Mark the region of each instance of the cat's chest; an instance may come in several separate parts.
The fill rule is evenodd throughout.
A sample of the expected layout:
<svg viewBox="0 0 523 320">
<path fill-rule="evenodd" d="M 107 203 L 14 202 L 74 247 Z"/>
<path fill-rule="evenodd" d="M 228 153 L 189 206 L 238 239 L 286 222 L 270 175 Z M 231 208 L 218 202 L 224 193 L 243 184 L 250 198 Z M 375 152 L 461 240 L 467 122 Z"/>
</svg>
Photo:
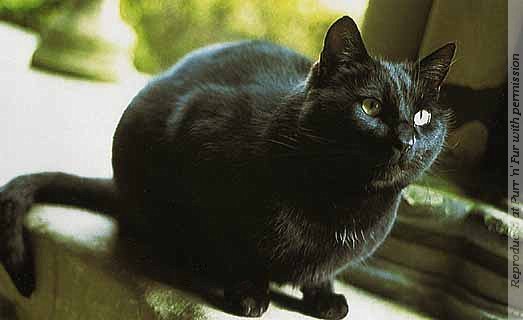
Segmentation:
<svg viewBox="0 0 523 320">
<path fill-rule="evenodd" d="M 300 282 L 317 282 L 331 276 L 351 263 L 356 263 L 371 255 L 387 236 L 391 229 L 394 222 L 399 201 L 399 197 L 395 196 L 386 199 L 380 198 L 383 202 L 377 203 L 367 201 L 360 203 L 355 203 L 351 206 L 334 206 L 330 208 L 324 208 L 324 217 L 316 215 L 320 213 L 306 212 L 312 208 L 282 208 L 282 214 L 276 227 L 276 240 L 273 244 L 273 252 L 274 262 L 287 272 L 291 281 Z"/>
</svg>

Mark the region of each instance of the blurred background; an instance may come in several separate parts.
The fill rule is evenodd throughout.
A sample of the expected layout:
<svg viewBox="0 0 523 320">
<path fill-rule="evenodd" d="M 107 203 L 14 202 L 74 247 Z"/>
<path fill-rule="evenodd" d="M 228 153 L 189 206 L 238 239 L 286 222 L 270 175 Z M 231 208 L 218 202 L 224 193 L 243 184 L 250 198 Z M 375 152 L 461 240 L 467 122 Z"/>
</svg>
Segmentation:
<svg viewBox="0 0 523 320">
<path fill-rule="evenodd" d="M 458 49 L 451 71 L 442 90 L 442 101 L 454 110 L 455 118 L 445 152 L 429 174 L 406 191 L 397 224 L 391 237 L 369 263 L 353 270 L 342 278 L 352 284 L 442 319 L 504 319 L 507 313 L 506 269 L 506 240 L 512 224 L 522 224 L 506 214 L 507 204 L 507 1 L 501 0 L 119 0 L 0 0 L 0 148 L 0 185 L 16 174 L 35 171 L 60 170 L 91 176 L 111 176 L 109 157 L 113 130 L 126 104 L 151 76 L 166 69 L 191 50 L 212 43 L 244 39 L 263 39 L 293 48 L 315 60 L 319 55 L 327 27 L 341 15 L 350 15 L 358 24 L 370 53 L 396 61 L 419 59 L 449 41 L 456 41 Z"/>
<path fill-rule="evenodd" d="M 368 5 L 367 0 L 341 1 L 318 0 L 264 1 L 195 0 L 179 1 L 141 1 L 129 0 L 119 1 L 79 0 L 62 1 L 54 0 L 1 0 L 0 5 L 0 19 L 7 21 L 47 36 L 49 32 L 59 32 L 63 36 L 59 42 L 72 41 L 68 43 L 53 43 L 53 45 L 64 45 L 79 46 L 78 42 L 88 42 L 92 45 L 103 40 L 113 43 L 131 46 L 133 63 L 140 72 L 156 73 L 169 67 L 180 57 L 193 49 L 212 43 L 242 39 L 260 38 L 290 46 L 312 57 L 317 55 L 322 46 L 322 38 L 327 27 L 343 13 L 349 13 L 360 22 Z"/>
</svg>

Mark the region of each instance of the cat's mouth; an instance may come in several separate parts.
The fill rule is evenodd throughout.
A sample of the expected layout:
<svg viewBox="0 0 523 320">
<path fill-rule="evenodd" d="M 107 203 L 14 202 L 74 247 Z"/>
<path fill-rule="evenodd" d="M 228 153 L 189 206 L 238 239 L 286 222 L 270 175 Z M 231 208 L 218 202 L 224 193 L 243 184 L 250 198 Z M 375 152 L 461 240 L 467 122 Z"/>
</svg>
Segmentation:
<svg viewBox="0 0 523 320">
<path fill-rule="evenodd" d="M 424 152 L 423 154 L 415 155 L 411 157 L 404 156 L 388 162 L 387 163 L 376 168 L 376 172 L 371 180 L 371 186 L 378 188 L 392 187 L 399 188 L 403 188 L 421 176 L 424 171 L 426 166 L 423 164 L 423 160 L 426 155 Z"/>
<path fill-rule="evenodd" d="M 384 171 L 379 172 L 372 178 L 371 183 L 372 186 L 377 188 L 396 187 L 401 188 L 409 184 L 411 180 L 410 175 L 408 171 L 401 168 L 399 165 L 395 164 L 395 165 L 390 166 L 383 170 Z"/>
</svg>

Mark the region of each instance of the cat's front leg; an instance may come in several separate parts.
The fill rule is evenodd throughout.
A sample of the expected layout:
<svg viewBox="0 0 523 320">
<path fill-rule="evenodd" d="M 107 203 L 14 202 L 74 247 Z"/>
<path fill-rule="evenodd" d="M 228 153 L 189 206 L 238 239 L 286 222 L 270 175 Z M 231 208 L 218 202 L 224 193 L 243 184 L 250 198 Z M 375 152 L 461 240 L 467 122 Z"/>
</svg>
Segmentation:
<svg viewBox="0 0 523 320">
<path fill-rule="evenodd" d="M 224 289 L 224 294 L 226 302 L 231 312 L 244 317 L 260 317 L 267 309 L 269 305 L 269 282 L 267 277 L 263 275 L 259 275 L 250 278 L 249 280 L 239 280 L 232 283 Z"/>
<path fill-rule="evenodd" d="M 335 320 L 344 318 L 348 312 L 348 305 L 346 299 L 343 295 L 334 293 L 331 280 L 312 286 L 302 286 L 301 290 L 303 294 L 303 301 L 306 312 L 313 316 L 324 319 Z"/>
</svg>

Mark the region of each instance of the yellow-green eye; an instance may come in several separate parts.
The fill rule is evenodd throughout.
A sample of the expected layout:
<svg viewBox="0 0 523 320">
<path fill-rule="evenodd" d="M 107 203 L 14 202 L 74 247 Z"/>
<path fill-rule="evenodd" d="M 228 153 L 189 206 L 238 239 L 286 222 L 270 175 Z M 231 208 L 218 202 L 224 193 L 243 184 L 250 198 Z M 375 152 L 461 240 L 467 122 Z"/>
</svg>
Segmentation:
<svg viewBox="0 0 523 320">
<path fill-rule="evenodd" d="M 378 115 L 381 111 L 381 105 L 379 101 L 375 99 L 371 98 L 365 98 L 361 103 L 361 107 L 364 112 L 368 115 L 374 117 Z"/>
</svg>

